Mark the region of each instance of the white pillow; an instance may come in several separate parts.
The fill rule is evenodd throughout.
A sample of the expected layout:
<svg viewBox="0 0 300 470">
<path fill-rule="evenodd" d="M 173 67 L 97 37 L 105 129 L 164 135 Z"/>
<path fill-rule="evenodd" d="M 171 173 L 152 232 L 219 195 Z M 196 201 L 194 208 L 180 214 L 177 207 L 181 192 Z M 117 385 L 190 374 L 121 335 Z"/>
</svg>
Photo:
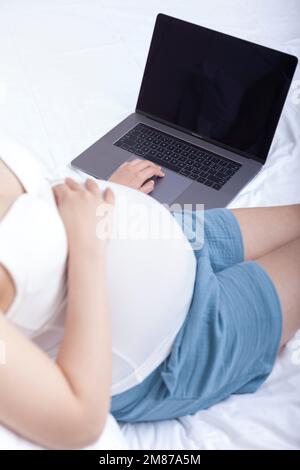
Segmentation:
<svg viewBox="0 0 300 470">
<path fill-rule="evenodd" d="M 190 245 L 177 222 L 167 209 L 150 196 L 124 186 L 100 181 L 100 188 L 111 186 L 116 196 L 113 234 L 108 246 L 108 285 L 112 324 L 113 344 L 113 381 L 112 394 L 120 393 L 140 382 L 156 368 L 166 357 L 170 351 L 173 342 L 187 314 L 193 292 L 196 264 L 194 253 Z"/>
</svg>

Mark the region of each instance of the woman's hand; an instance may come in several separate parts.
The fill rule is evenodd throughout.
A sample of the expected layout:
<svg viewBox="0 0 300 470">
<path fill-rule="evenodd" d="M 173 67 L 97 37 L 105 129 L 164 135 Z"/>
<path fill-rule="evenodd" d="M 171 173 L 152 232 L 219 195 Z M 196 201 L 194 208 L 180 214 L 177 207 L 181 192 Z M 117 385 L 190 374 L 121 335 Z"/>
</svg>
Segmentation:
<svg viewBox="0 0 300 470">
<path fill-rule="evenodd" d="M 159 166 L 150 161 L 136 158 L 138 159 L 123 163 L 120 167 L 119 166 L 109 179 L 109 181 L 127 186 L 141 191 L 148 194 L 154 189 L 155 181 L 150 178 L 157 177 L 161 177 L 165 176 L 160 166 Z"/>
<path fill-rule="evenodd" d="M 107 188 L 102 194 L 95 180 L 87 179 L 85 185 L 79 183 L 70 178 L 66 178 L 65 183 L 56 185 L 53 190 L 59 211 L 66 229 L 70 250 L 79 244 L 89 251 L 99 250 L 99 245 L 102 245 L 109 236 L 112 228 L 112 211 L 114 204 L 114 195 L 111 189 Z M 99 222 L 99 215 L 102 216 Z"/>
</svg>

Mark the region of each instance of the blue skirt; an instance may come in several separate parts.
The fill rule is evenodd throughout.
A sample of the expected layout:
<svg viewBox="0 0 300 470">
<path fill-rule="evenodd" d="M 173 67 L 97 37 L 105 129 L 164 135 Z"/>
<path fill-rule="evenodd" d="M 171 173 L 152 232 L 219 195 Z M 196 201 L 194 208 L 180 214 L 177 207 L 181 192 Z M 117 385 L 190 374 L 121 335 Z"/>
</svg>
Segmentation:
<svg viewBox="0 0 300 470">
<path fill-rule="evenodd" d="M 252 393 L 262 384 L 271 372 L 279 347 L 282 328 L 282 321 L 280 301 L 273 283 L 268 274 L 254 261 L 244 261 L 242 236 L 238 222 L 230 209 L 212 209 L 204 212 L 204 243 L 202 248 L 196 251 L 197 267 L 193 296 L 190 308 L 184 323 L 175 339 L 169 356 L 141 383 L 127 391 L 112 397 L 111 404 L 111 412 L 117 420 L 124 422 L 143 422 L 169 419 L 191 414 L 214 405 L 232 394 Z M 195 234 L 189 231 L 194 224 L 184 223 L 183 228 L 189 241 Z M 194 223 L 198 217 L 200 224 L 203 216 L 194 211 L 184 215 L 190 217 Z"/>
</svg>

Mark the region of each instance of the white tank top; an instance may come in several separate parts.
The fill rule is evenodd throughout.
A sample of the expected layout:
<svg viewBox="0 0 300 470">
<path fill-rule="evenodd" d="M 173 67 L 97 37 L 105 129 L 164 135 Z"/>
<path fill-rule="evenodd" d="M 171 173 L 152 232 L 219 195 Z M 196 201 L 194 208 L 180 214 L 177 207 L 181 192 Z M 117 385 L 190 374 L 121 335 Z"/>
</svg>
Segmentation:
<svg viewBox="0 0 300 470">
<path fill-rule="evenodd" d="M 139 383 L 157 367 L 169 354 L 174 340 L 186 316 L 192 297 L 196 264 L 192 249 L 175 220 L 163 206 L 150 197 L 125 187 L 101 181 L 101 187 L 111 185 L 116 197 L 114 232 L 107 249 L 107 268 L 110 312 L 112 325 L 113 367 L 112 395 L 123 392 Z M 55 203 L 50 183 L 43 177 L 43 171 L 38 162 L 22 149 L 12 146 L 4 147 L 2 142 L 0 157 L 18 178 L 27 192 L 17 198 L 0 221 L 0 261 L 10 273 L 16 287 L 16 296 L 5 316 L 54 358 L 57 353 L 63 335 L 67 296 L 66 275 L 66 263 L 68 250 L 66 232 Z M 132 232 L 132 224 L 129 231 L 129 220 L 136 216 L 137 207 L 151 214 L 151 227 L 147 227 L 147 222 Z M 173 229 L 172 239 L 158 240 L 152 235 L 156 223 Z"/>
</svg>

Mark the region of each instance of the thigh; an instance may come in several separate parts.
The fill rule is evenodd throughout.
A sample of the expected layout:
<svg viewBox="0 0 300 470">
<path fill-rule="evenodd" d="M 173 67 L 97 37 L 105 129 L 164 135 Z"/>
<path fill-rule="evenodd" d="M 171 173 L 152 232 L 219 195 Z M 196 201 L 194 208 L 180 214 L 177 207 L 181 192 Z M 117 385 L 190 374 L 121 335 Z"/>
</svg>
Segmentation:
<svg viewBox="0 0 300 470">
<path fill-rule="evenodd" d="M 277 249 L 281 246 L 300 236 L 300 204 L 294 204 L 296 205 L 265 207 L 232 209 L 232 212 L 238 221 L 243 236 L 245 260 L 253 260 L 267 253 Z"/>
<path fill-rule="evenodd" d="M 257 259 L 257 263 L 266 271 L 274 284 L 280 300 L 283 319 L 283 328 L 281 342 L 283 346 L 288 340 L 300 327 L 300 237 L 283 246 Z"/>
</svg>

